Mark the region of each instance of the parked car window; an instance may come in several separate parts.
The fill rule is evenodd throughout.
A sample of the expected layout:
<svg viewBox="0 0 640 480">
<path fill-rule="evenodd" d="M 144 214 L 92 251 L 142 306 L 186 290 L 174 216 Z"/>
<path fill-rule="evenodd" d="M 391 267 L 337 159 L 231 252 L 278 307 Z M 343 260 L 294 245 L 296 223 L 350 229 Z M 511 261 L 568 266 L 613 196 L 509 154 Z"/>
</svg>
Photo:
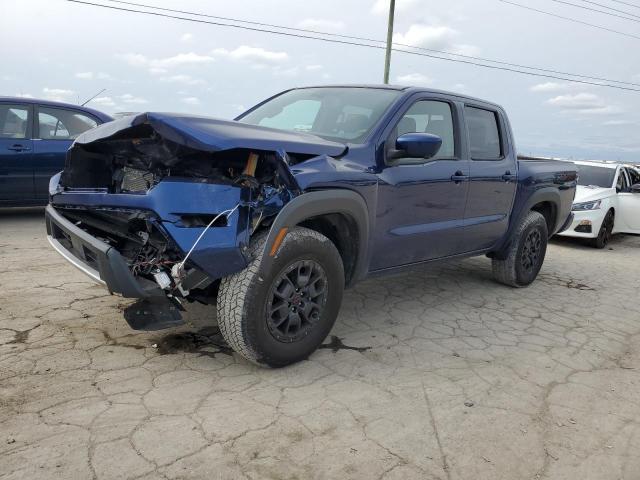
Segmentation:
<svg viewBox="0 0 640 480">
<path fill-rule="evenodd" d="M 467 106 L 465 109 L 465 116 L 467 125 L 469 130 L 470 152 L 472 159 L 481 160 L 493 160 L 501 158 L 503 154 L 501 146 L 500 132 L 497 113 L 491 111 Z"/>
<path fill-rule="evenodd" d="M 98 125 L 97 121 L 87 115 L 71 110 L 46 107 L 40 107 L 38 116 L 39 132 L 39 138 L 44 139 L 54 139 L 67 140 L 74 139 L 82 133 Z"/>
<path fill-rule="evenodd" d="M 436 156 L 438 158 L 451 158 L 455 157 L 455 151 L 454 130 L 452 112 L 450 104 L 439 101 L 422 100 L 413 104 L 398 123 L 394 134 L 395 138 L 407 133 L 427 133 L 439 136 L 442 140 L 442 145 Z"/>
<path fill-rule="evenodd" d="M 616 189 L 619 191 L 626 191 L 628 188 L 628 184 L 627 179 L 624 168 L 620 168 L 619 170 L 618 177 L 616 185 Z"/>
<path fill-rule="evenodd" d="M 10 105 L 0 105 L 0 138 L 6 138 L 25 139 L 27 136 L 29 121 L 28 108 L 26 107 Z"/>
<path fill-rule="evenodd" d="M 594 186 L 606 188 L 612 188 L 616 171 L 616 169 L 614 168 L 603 167 L 595 165 L 587 165 L 575 164 L 578 174 L 578 185 L 587 186 Z"/>
<path fill-rule="evenodd" d="M 626 168 L 627 172 L 629 176 L 630 181 L 630 185 L 633 185 L 640 184 L 640 172 L 632 168 Z"/>
<path fill-rule="evenodd" d="M 265 126 L 286 130 L 304 131 L 330 140 L 355 143 L 361 143 L 366 137 L 392 103 L 401 93 L 400 91 L 380 88 L 332 87 L 326 88 L 305 88 L 288 91 L 259 106 L 252 111 L 237 118 L 242 123 Z"/>
</svg>

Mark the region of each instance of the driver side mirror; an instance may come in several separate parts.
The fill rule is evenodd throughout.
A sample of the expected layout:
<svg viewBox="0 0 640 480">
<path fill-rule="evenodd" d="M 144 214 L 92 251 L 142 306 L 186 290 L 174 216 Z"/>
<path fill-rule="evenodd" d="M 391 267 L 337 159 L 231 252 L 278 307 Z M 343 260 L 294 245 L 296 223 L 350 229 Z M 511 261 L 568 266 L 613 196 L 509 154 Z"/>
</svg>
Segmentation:
<svg viewBox="0 0 640 480">
<path fill-rule="evenodd" d="M 413 158 L 421 158 L 428 159 L 434 157 L 438 152 L 442 145 L 442 138 L 436 135 L 425 133 L 407 133 L 398 137 L 396 141 L 396 147 L 397 151 L 396 158 L 406 157 Z"/>
<path fill-rule="evenodd" d="M 637 184 L 633 184 L 630 188 L 631 193 L 638 194 L 640 194 L 640 183 L 635 183 Z"/>
</svg>

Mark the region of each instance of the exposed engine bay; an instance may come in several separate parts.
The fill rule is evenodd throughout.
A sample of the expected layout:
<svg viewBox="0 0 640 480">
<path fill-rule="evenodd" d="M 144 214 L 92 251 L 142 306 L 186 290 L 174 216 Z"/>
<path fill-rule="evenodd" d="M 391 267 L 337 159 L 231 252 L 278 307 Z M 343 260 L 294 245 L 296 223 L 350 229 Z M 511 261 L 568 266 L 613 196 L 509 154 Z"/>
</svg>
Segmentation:
<svg viewBox="0 0 640 480">
<path fill-rule="evenodd" d="M 66 167 L 60 180 L 60 188 L 67 193 L 82 192 L 102 192 L 106 194 L 143 195 L 155 188 L 163 181 L 190 182 L 228 186 L 237 191 L 238 202 L 232 207 L 221 211 L 216 205 L 201 206 L 199 212 L 186 212 L 160 219 L 156 213 L 144 209 L 96 207 L 87 208 L 77 205 L 58 205 L 60 213 L 90 234 L 118 250 L 126 260 L 131 274 L 142 282 L 153 282 L 172 296 L 194 299 L 203 299 L 214 294 L 216 276 L 198 265 L 195 249 L 208 231 L 227 227 L 232 215 L 243 216 L 249 237 L 262 228 L 267 228 L 281 206 L 298 193 L 287 164 L 307 159 L 310 155 L 295 155 L 293 159 L 283 152 L 257 151 L 241 148 L 216 152 L 207 152 L 167 139 L 146 123 L 119 132 L 111 137 L 85 144 L 77 143 L 69 152 Z M 179 246 L 167 230 L 172 227 L 198 230 L 199 234 L 185 254 L 185 244 Z M 194 197 L 193 202 L 203 201 Z"/>
<path fill-rule="evenodd" d="M 64 170 L 50 188 L 52 207 L 75 226 L 103 243 L 102 249 L 112 247 L 119 255 L 132 279 L 146 292 L 157 292 L 172 299 L 184 298 L 209 303 L 215 296 L 219 279 L 246 268 L 250 260 L 246 254 L 250 238 L 261 230 L 268 228 L 284 205 L 301 193 L 290 167 L 303 161 L 324 155 L 342 156 L 347 146 L 313 136 L 203 117 L 186 117 L 157 113 L 145 113 L 107 123 L 78 137 L 68 152 Z M 99 271 L 99 258 L 92 258 L 92 248 L 79 247 L 61 231 L 54 237 L 77 257 Z"/>
</svg>

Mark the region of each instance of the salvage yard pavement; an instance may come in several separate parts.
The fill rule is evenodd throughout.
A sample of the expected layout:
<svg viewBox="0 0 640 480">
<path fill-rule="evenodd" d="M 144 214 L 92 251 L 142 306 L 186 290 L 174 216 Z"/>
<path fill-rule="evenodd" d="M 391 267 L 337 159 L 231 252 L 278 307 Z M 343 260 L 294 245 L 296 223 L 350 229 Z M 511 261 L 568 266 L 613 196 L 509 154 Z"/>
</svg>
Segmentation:
<svg viewBox="0 0 640 480">
<path fill-rule="evenodd" d="M 212 309 L 190 306 L 187 327 L 151 333 L 132 332 L 121 315 L 128 301 L 106 294 L 47 246 L 41 209 L 0 212 L 0 479 L 168 479 L 179 478 L 236 479 L 535 479 L 539 478 L 638 479 L 640 467 L 640 237 L 617 236 L 607 250 L 595 250 L 573 241 L 553 241 L 539 279 L 528 289 L 510 289 L 491 281 L 489 260 L 481 258 L 424 267 L 389 277 L 367 280 L 346 293 L 339 318 L 326 344 L 306 361 L 285 369 L 271 370 L 253 366 L 231 352 L 217 331 Z"/>
</svg>

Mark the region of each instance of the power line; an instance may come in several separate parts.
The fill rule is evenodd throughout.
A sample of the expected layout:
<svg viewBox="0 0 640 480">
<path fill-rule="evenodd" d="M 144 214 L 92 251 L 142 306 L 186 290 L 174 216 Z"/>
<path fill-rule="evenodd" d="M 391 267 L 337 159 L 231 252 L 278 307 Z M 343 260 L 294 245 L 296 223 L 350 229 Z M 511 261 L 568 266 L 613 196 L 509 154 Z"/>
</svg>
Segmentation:
<svg viewBox="0 0 640 480">
<path fill-rule="evenodd" d="M 580 24 L 594 28 L 606 31 L 635 39 L 640 40 L 640 36 L 627 33 L 612 29 L 602 26 L 586 22 L 576 19 L 556 14 L 524 5 L 507 0 L 497 0 L 500 2 L 512 5 L 521 8 L 550 16 L 561 19 L 571 22 Z"/>
<path fill-rule="evenodd" d="M 562 0 L 550 0 L 550 1 L 561 4 L 570 6 L 581 9 L 599 13 L 606 15 L 631 21 L 635 22 L 640 23 L 640 20 L 627 17 L 629 16 L 620 15 L 616 13 L 613 13 L 585 6 Z"/>
<path fill-rule="evenodd" d="M 267 33 L 289 37 L 316 40 L 331 43 L 364 47 L 383 50 L 386 48 L 381 45 L 373 45 L 346 40 L 341 40 L 272 30 L 256 27 L 252 27 L 183 17 L 156 12 L 143 11 L 134 9 L 101 4 L 80 0 L 66 0 L 67 2 L 92 6 L 131 13 L 135 13 L 196 23 L 227 27 L 251 31 Z M 629 91 L 640 92 L 640 89 L 625 87 L 608 83 L 599 83 L 563 77 L 556 75 L 529 72 L 512 68 L 500 67 L 493 65 L 488 65 L 468 60 L 449 58 L 431 54 L 417 52 L 394 48 L 393 50 L 404 54 L 437 59 L 457 63 L 472 65 L 490 69 L 506 71 L 531 76 L 554 79 L 589 85 L 605 87 Z"/>
<path fill-rule="evenodd" d="M 627 15 L 633 17 L 640 18 L 640 15 L 633 14 L 624 10 L 620 10 L 607 5 L 596 2 L 589 0 L 579 0 L 585 3 L 586 3 L 594 5 L 610 10 Z"/>
<path fill-rule="evenodd" d="M 121 0 L 103 0 L 109 2 L 175 13 L 186 14 L 192 16 L 221 20 L 260 26 L 328 36 L 375 43 L 386 43 L 385 40 L 343 34 L 324 32 L 316 30 L 299 28 L 227 17 L 219 16 L 197 12 L 158 7 L 151 5 Z M 493 63 L 500 65 L 561 75 L 625 85 L 630 85 L 640 87 L 639 83 L 615 80 L 601 77 L 573 73 L 514 63 L 474 56 L 466 55 L 428 48 L 411 45 L 397 42 L 393 42 L 393 45 L 415 49 L 421 51 L 440 54 L 477 61 Z"/>
<path fill-rule="evenodd" d="M 609 0 L 611 1 L 619 4 L 623 4 L 631 7 L 640 9 L 640 6 L 635 4 L 634 4 L 619 0 Z"/>
</svg>

